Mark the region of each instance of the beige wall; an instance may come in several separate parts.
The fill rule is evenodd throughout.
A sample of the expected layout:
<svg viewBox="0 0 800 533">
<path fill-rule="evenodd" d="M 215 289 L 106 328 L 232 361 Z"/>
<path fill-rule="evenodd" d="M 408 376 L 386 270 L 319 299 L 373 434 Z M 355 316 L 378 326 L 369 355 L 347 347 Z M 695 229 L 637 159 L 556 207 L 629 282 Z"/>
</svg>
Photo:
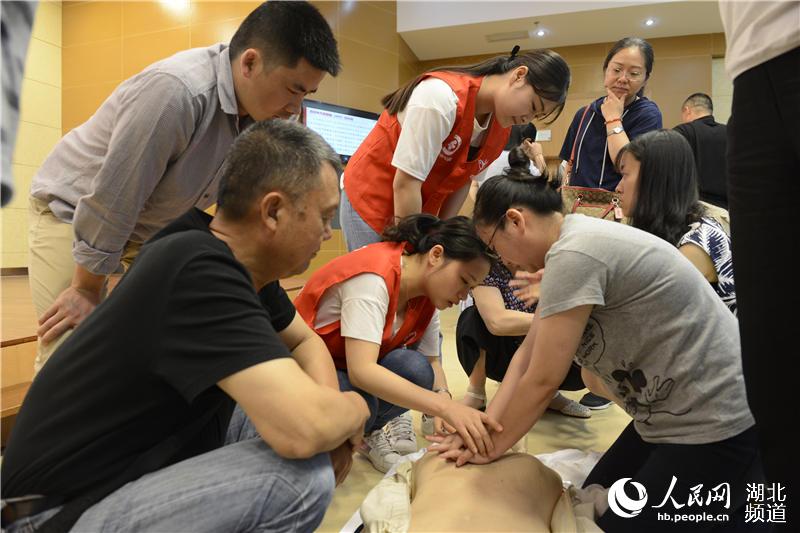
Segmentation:
<svg viewBox="0 0 800 533">
<path fill-rule="evenodd" d="M 22 121 L 14 169 L 18 185 L 18 196 L 8 209 L 3 208 L 3 266 L 27 266 L 27 222 L 25 209 L 30 178 L 62 134 L 87 120 L 118 84 L 150 64 L 182 50 L 230 40 L 241 20 L 261 2 L 190 1 L 173 3 L 175 9 L 154 1 L 139 2 L 67 1 L 40 3 L 22 98 Z M 314 99 L 377 112 L 381 111 L 380 98 L 417 73 L 418 60 L 396 32 L 396 2 L 356 2 L 316 1 L 317 6 L 329 22 L 339 43 L 344 71 L 336 78 L 326 77 Z M 338 233 L 327 243 L 312 264 L 313 269 L 345 250 Z"/>
<path fill-rule="evenodd" d="M 651 39 L 655 57 L 653 72 L 644 94 L 657 103 L 663 115 L 664 127 L 671 128 L 679 123 L 681 106 L 686 97 L 695 92 L 712 93 L 712 58 L 724 56 L 725 46 L 723 33 Z M 573 116 L 579 108 L 604 94 L 602 65 L 606 55 L 613 43 L 600 43 L 588 45 L 554 48 L 569 64 L 572 74 L 572 82 L 565 108 L 560 117 L 550 126 L 538 125 L 539 129 L 551 129 L 552 141 L 542 143 L 545 156 L 556 156 L 560 151 L 565 135 Z M 470 64 L 493 56 L 485 55 L 420 62 L 420 72 L 433 67 L 448 64 Z"/>
<path fill-rule="evenodd" d="M 2 268 L 24 267 L 28 265 L 27 224 L 28 193 L 32 176 L 61 136 L 61 104 L 62 100 L 61 89 L 62 7 L 60 2 L 40 2 L 37 10 L 28 51 L 20 99 L 20 118 L 15 149 L 12 161 L 12 169 L 15 185 L 14 200 L 0 211 L 2 219 Z"/>
<path fill-rule="evenodd" d="M 715 58 L 712 61 L 712 91 L 710 95 L 712 98 L 714 109 L 714 117 L 717 122 L 727 124 L 731 114 L 733 90 L 733 83 L 725 71 L 724 58 Z"/>
<path fill-rule="evenodd" d="M 259 2 L 215 2 L 190 0 L 183 9 L 172 9 L 158 2 L 64 2 L 64 73 L 64 103 L 63 120 L 65 132 L 86 120 L 121 81 L 135 74 L 148 65 L 181 50 L 229 40 L 242 20 Z M 350 2 L 320 1 L 315 3 L 329 22 L 337 38 L 344 70 L 337 78 L 326 77 L 314 99 L 374 111 L 380 111 L 379 99 L 398 85 L 398 78 L 415 74 L 417 60 L 396 32 L 396 2 Z"/>
<path fill-rule="evenodd" d="M 188 0 L 182 9 L 172 9 L 159 2 L 63 2 L 40 2 L 32 39 L 22 95 L 21 122 L 13 166 L 19 194 L 9 207 L 3 209 L 3 267 L 27 265 L 27 228 L 26 205 L 30 178 L 62 134 L 86 120 L 121 81 L 133 75 L 151 63 L 181 50 L 228 40 L 242 20 L 259 2 L 216 2 Z M 443 64 L 467 64 L 490 56 L 479 56 L 420 62 L 396 31 L 396 2 L 359 2 L 316 1 L 317 5 L 331 25 L 339 43 L 344 71 L 336 78 L 326 77 L 314 99 L 377 112 L 381 111 L 380 98 L 423 70 Z M 712 84 L 712 57 L 724 56 L 724 37 L 721 33 L 650 40 L 655 50 L 655 68 L 645 93 L 661 107 L 666 128 L 678 124 L 681 101 L 690 93 L 700 91 L 717 96 L 719 83 Z M 556 48 L 571 65 L 573 80 L 565 111 L 551 127 L 552 141 L 543 143 L 546 156 L 558 155 L 570 119 L 578 108 L 603 94 L 601 65 L 611 43 Z M 339 231 L 312 262 L 312 270 L 345 251 Z"/>
</svg>

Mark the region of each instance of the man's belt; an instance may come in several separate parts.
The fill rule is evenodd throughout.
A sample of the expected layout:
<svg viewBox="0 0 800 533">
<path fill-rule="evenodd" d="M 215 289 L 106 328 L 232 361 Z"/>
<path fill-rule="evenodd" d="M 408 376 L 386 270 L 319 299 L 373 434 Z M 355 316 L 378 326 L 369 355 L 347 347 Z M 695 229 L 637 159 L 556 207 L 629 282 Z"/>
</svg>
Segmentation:
<svg viewBox="0 0 800 533">
<path fill-rule="evenodd" d="M 6 527 L 18 520 L 29 517 L 59 506 L 63 504 L 63 499 L 59 497 L 47 497 L 40 495 L 29 495 L 25 496 L 5 499 L 2 500 L 2 527 Z"/>
</svg>

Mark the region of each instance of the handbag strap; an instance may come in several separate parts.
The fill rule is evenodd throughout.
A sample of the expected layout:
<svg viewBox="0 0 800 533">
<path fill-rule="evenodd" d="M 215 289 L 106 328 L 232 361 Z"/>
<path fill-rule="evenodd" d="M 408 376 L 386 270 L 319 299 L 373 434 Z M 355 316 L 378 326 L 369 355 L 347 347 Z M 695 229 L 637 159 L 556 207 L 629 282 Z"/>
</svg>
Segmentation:
<svg viewBox="0 0 800 533">
<path fill-rule="evenodd" d="M 584 111 L 578 126 L 573 143 L 570 156 L 565 174 L 564 179 L 563 185 L 569 186 L 570 179 L 574 162 L 576 148 L 582 125 L 587 114 L 590 106 L 590 104 L 587 104 Z"/>
</svg>

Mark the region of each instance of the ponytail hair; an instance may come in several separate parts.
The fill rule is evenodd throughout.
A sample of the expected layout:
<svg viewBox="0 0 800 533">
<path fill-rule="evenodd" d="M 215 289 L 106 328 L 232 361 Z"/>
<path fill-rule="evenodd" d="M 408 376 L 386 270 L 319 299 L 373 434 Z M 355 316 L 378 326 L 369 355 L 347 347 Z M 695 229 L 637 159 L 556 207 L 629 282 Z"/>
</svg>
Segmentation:
<svg viewBox="0 0 800 533">
<path fill-rule="evenodd" d="M 383 98 L 381 103 L 391 116 L 404 110 L 413 91 L 426 75 L 433 72 L 451 72 L 476 77 L 503 74 L 521 66 L 527 66 L 526 81 L 541 98 L 556 102 L 556 107 L 544 118 L 548 124 L 557 119 L 563 109 L 570 81 L 570 70 L 565 60 L 556 52 L 546 49 L 540 49 L 518 54 L 498 56 L 470 66 L 446 66 L 430 69 Z"/>
<path fill-rule="evenodd" d="M 503 229 L 505 222 L 505 215 L 508 209 L 514 207 L 522 207 L 527 208 L 539 215 L 549 215 L 562 212 L 562 198 L 558 188 L 558 184 L 550 180 L 547 171 L 537 177 L 532 175 L 527 169 L 521 170 L 511 168 L 503 174 L 486 180 L 478 190 L 476 198 L 473 216 L 475 223 L 483 225 L 496 225 Z"/>
<path fill-rule="evenodd" d="M 508 158 L 508 162 L 509 166 L 506 169 L 506 173 L 513 170 L 524 171 L 529 171 L 531 161 L 523 149 L 522 145 L 518 145 L 509 151 Z"/>
<path fill-rule="evenodd" d="M 426 253 L 436 245 L 441 245 L 444 251 L 445 258 L 463 261 L 469 261 L 479 258 L 483 258 L 491 263 L 494 258 L 484 242 L 479 237 L 471 220 L 464 216 L 458 216 L 444 220 L 428 213 L 421 213 L 408 216 L 401 219 L 395 224 L 384 229 L 382 236 L 382 241 L 391 242 L 406 243 L 406 254 L 421 254 Z"/>
</svg>

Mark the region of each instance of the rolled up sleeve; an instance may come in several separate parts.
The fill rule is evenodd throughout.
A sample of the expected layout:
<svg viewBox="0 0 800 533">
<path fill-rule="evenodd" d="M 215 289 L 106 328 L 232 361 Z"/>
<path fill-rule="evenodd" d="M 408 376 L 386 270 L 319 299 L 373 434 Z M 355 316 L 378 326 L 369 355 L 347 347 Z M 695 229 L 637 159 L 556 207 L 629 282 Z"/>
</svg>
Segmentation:
<svg viewBox="0 0 800 533">
<path fill-rule="evenodd" d="M 106 155 L 99 172 L 93 177 L 90 194 L 79 198 L 73 220 L 75 239 L 73 246 L 73 257 L 77 264 L 96 274 L 111 274 L 118 268 L 121 256 L 146 202 L 159 183 L 169 165 L 182 154 L 188 145 L 195 128 L 196 112 L 192 97 L 184 83 L 172 75 L 157 72 L 129 80 L 127 87 L 114 96 L 120 98 L 119 111 L 113 125 Z"/>
</svg>

